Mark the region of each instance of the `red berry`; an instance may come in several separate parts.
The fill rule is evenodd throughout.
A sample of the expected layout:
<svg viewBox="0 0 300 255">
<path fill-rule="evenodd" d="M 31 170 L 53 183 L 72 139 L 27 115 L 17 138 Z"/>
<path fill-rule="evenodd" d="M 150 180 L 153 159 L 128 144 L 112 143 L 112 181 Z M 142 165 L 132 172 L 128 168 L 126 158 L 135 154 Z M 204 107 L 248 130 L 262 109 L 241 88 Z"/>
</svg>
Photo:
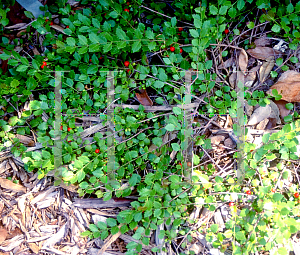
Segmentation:
<svg viewBox="0 0 300 255">
<path fill-rule="evenodd" d="M 295 194 L 294 192 L 294 197 L 297 198 L 299 197 L 299 193 L 297 191 Z"/>
<path fill-rule="evenodd" d="M 43 61 L 43 65 L 46 66 L 47 66 L 47 62 Z"/>
<path fill-rule="evenodd" d="M 67 141 L 70 143 L 72 141 Z"/>
<path fill-rule="evenodd" d="M 169 55 L 166 56 L 169 57 Z"/>
<path fill-rule="evenodd" d="M 66 26 L 66 28 L 69 28 L 69 26 Z"/>
<path fill-rule="evenodd" d="M 271 190 L 274 194 L 276 190 L 273 188 Z"/>
<path fill-rule="evenodd" d="M 184 28 L 180 27 L 178 29 L 179 32 L 183 31 L 183 29 Z"/>
<path fill-rule="evenodd" d="M 183 51 L 181 47 L 180 49 L 180 53 L 184 52 Z"/>
<path fill-rule="evenodd" d="M 230 207 L 234 206 L 234 204 L 235 203 L 231 202 L 229 204 Z"/>
<path fill-rule="evenodd" d="M 69 126 L 67 130 L 67 131 L 71 131 L 72 130 Z"/>
<path fill-rule="evenodd" d="M 92 59 L 89 59 L 89 62 L 92 62 Z"/>
<path fill-rule="evenodd" d="M 45 64 L 41 65 L 41 69 L 42 69 L 46 66 L 43 65 Z"/>
<path fill-rule="evenodd" d="M 247 195 L 251 195 L 251 191 L 249 190 L 247 190 L 246 193 Z"/>
<path fill-rule="evenodd" d="M 175 51 L 175 47 L 171 46 L 170 49 L 170 51 L 174 52 Z"/>
<path fill-rule="evenodd" d="M 104 16 L 108 15 L 106 14 L 105 12 Z"/>
<path fill-rule="evenodd" d="M 63 126 L 62 127 L 61 125 L 60 130 L 63 130 Z"/>
<path fill-rule="evenodd" d="M 128 67 L 130 63 L 129 61 L 125 61 L 124 63 L 125 67 Z"/>
<path fill-rule="evenodd" d="M 96 148 L 95 153 L 99 153 L 100 151 L 101 150 L 97 149 Z"/>
<path fill-rule="evenodd" d="M 224 33 L 227 34 L 229 33 L 229 30 L 227 29 L 225 29 Z"/>
<path fill-rule="evenodd" d="M 44 21 L 48 22 L 50 20 L 47 19 Z"/>
<path fill-rule="evenodd" d="M 128 72 L 126 73 L 130 73 L 130 69 L 125 70 Z"/>
<path fill-rule="evenodd" d="M 130 3 L 129 2 L 126 3 L 129 7 Z"/>
<path fill-rule="evenodd" d="M 51 20 L 50 25 L 50 26 L 54 25 L 54 24 Z"/>
<path fill-rule="evenodd" d="M 180 35 L 180 33 L 177 33 L 177 35 Z"/>
<path fill-rule="evenodd" d="M 124 9 L 125 12 L 129 12 L 129 9 L 125 8 L 127 9 Z"/>
<path fill-rule="evenodd" d="M 101 56 L 100 56 L 99 60 L 100 58 L 100 60 L 104 58 Z"/>
<path fill-rule="evenodd" d="M 182 164 L 180 163 L 179 164 L 182 168 Z"/>
</svg>

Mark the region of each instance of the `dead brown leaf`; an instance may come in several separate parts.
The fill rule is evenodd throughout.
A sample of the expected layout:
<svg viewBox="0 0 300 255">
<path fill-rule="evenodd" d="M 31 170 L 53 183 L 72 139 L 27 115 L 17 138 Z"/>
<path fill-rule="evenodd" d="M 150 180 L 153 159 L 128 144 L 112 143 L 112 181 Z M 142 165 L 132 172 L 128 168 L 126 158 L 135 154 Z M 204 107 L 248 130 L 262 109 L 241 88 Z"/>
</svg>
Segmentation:
<svg viewBox="0 0 300 255">
<path fill-rule="evenodd" d="M 269 37 L 268 39 L 265 35 L 264 37 L 262 37 L 258 39 L 255 40 L 254 43 L 256 46 L 257 47 L 262 47 L 270 45 L 271 41 Z"/>
<path fill-rule="evenodd" d="M 276 121 L 277 123 L 276 118 L 269 118 L 269 121 L 265 129 L 266 130 L 274 128 L 276 125 Z"/>
<path fill-rule="evenodd" d="M 232 66 L 234 63 L 234 58 L 232 57 L 226 60 L 226 61 L 221 63 L 218 67 L 218 69 L 225 69 Z"/>
<path fill-rule="evenodd" d="M 26 188 L 21 185 L 17 184 L 16 184 L 12 181 L 7 179 L 1 178 L 0 179 L 0 185 L 3 189 L 4 188 L 17 192 L 22 192 L 26 193 Z"/>
<path fill-rule="evenodd" d="M 1 228 L 0 231 L 0 244 L 4 242 L 6 239 L 8 233 L 6 229 L 5 228 Z"/>
<path fill-rule="evenodd" d="M 35 146 L 34 140 L 31 138 L 27 136 L 16 134 L 16 138 L 18 138 L 23 145 L 24 143 L 24 145 L 32 147 Z"/>
<path fill-rule="evenodd" d="M 277 106 L 279 110 L 280 114 L 281 117 L 283 118 L 287 116 L 288 114 L 289 116 L 290 110 L 286 109 L 285 105 L 289 102 L 282 100 L 277 100 L 279 101 L 275 101 L 275 103 Z"/>
<path fill-rule="evenodd" d="M 258 65 L 254 67 L 248 71 L 246 76 L 245 77 L 245 85 L 246 87 L 250 87 L 254 85 L 253 84 L 256 79 L 257 75 L 257 71 L 259 70 L 261 66 L 259 65 Z"/>
<path fill-rule="evenodd" d="M 239 56 L 239 66 L 241 71 L 245 74 L 247 70 L 248 62 L 248 56 L 245 50 L 243 49 L 242 49 Z"/>
<path fill-rule="evenodd" d="M 272 89 L 276 89 L 280 95 L 282 95 L 281 101 L 282 100 L 284 100 L 288 102 L 300 102 L 300 73 L 299 73 L 295 71 L 285 71 L 287 72 L 283 73 L 279 80 L 272 86 L 270 88 L 267 92 L 267 94 L 272 94 Z"/>
<path fill-rule="evenodd" d="M 274 56 L 270 56 L 270 57 L 266 59 L 266 60 L 261 67 L 259 71 L 260 82 L 263 83 L 266 79 L 270 73 L 275 64 L 275 61 Z"/>
<path fill-rule="evenodd" d="M 229 80 L 229 82 L 232 88 L 235 88 L 235 84 L 236 82 L 237 76 L 236 72 L 234 72 L 230 75 Z"/>
<path fill-rule="evenodd" d="M 152 100 L 149 97 L 146 90 L 142 89 L 139 91 L 141 91 L 140 95 L 139 93 L 136 93 L 136 96 L 139 102 L 144 106 L 152 106 L 153 104 Z"/>
<path fill-rule="evenodd" d="M 254 49 L 248 49 L 247 52 L 249 54 L 253 57 L 258 59 L 265 60 L 271 56 L 275 57 L 282 54 L 281 52 L 272 48 L 268 47 L 257 47 Z"/>
<path fill-rule="evenodd" d="M 58 25 L 53 24 L 52 26 L 51 24 L 51 27 L 60 32 L 66 35 L 68 35 L 64 32 L 64 28 Z"/>
<path fill-rule="evenodd" d="M 259 106 L 253 113 L 249 120 L 247 125 L 255 125 L 257 124 L 266 118 L 269 118 L 271 114 L 271 110 L 272 110 L 270 105 L 266 105 L 265 107 Z"/>
</svg>

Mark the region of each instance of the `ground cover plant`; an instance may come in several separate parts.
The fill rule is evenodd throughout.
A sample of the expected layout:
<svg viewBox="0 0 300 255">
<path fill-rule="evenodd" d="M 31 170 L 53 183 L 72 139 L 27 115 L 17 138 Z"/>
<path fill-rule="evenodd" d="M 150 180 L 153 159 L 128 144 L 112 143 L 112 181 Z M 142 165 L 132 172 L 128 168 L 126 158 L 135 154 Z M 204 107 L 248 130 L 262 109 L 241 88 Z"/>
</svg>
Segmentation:
<svg viewBox="0 0 300 255">
<path fill-rule="evenodd" d="M 78 185 L 78 192 L 81 197 L 93 196 L 107 201 L 114 198 L 135 197 L 130 210 L 122 210 L 116 218 L 90 225 L 89 229 L 82 233 L 83 237 L 106 239 L 110 235 L 132 231 L 134 240 L 128 244 L 126 254 L 138 254 L 144 245 L 149 245 L 151 233 L 159 231 L 158 239 L 164 240 L 164 247 L 153 247 L 153 252 L 176 246 L 177 254 L 194 254 L 187 247 L 198 233 L 204 234 L 207 242 L 222 252 L 231 247 L 233 254 L 268 254 L 287 254 L 293 250 L 292 239 L 299 232 L 299 138 L 299 84 L 289 81 L 297 98 L 286 98 L 281 89 L 269 89 L 287 71 L 299 71 L 299 17 L 300 3 L 261 0 L 215 1 L 179 1 L 165 2 L 109 0 L 90 1 L 82 0 L 76 8 L 65 1 L 49 1 L 44 7 L 45 15 L 36 19 L 26 11 L 26 16 L 33 21 L 16 37 L 16 32 L 6 29 L 10 22 L 6 16 L 13 1 L 4 3 L 1 13 L 2 34 L 1 53 L 2 64 L 0 85 L 1 149 L 8 149 L 24 161 L 26 171 L 35 171 L 40 179 L 55 170 L 55 129 L 61 131 L 62 151 L 62 182 Z M 208 125 L 224 116 L 235 121 L 225 126 L 237 131 L 241 125 L 248 124 L 248 129 L 268 118 L 269 128 L 278 132 L 264 132 L 260 145 L 247 141 L 250 131 L 241 136 L 243 147 L 231 150 L 231 163 L 217 162 L 210 156 L 213 146 Z M 197 206 L 214 213 L 222 206 L 228 207 L 230 217 L 223 227 L 211 220 L 200 222 L 190 216 Z M 248 109 L 252 107 L 263 117 L 271 102 L 284 99 L 280 126 L 275 116 L 267 116 L 254 123 L 254 113 L 248 114 Z M 62 116 L 59 126 L 55 126 L 55 81 L 58 72 L 62 72 L 61 105 Z M 116 163 L 114 178 L 108 178 L 107 166 L 110 148 L 108 141 L 114 135 L 114 159 Z M 41 151 L 28 151 L 20 136 L 33 135 L 42 146 Z M 114 131 L 109 130 L 108 106 L 112 103 L 118 105 L 114 107 Z M 82 125 L 83 115 L 93 117 L 90 123 L 98 128 L 86 135 L 88 128 Z M 110 86 L 109 77 L 114 72 L 114 100 L 107 95 Z M 243 178 L 238 179 L 233 164 L 239 160 Z M 210 123 L 204 126 L 196 116 L 207 117 Z M 193 140 L 194 146 L 188 158 L 188 139 Z M 191 132 L 187 132 L 186 119 L 192 117 Z M 236 136 L 231 131 L 230 138 L 234 141 Z M 186 88 L 191 84 L 190 97 Z M 150 107 L 156 107 L 157 111 L 149 111 Z M 29 50 L 17 51 L 17 47 Z M 285 108 L 290 114 L 282 114 Z M 245 105 L 240 104 L 241 96 Z"/>
</svg>

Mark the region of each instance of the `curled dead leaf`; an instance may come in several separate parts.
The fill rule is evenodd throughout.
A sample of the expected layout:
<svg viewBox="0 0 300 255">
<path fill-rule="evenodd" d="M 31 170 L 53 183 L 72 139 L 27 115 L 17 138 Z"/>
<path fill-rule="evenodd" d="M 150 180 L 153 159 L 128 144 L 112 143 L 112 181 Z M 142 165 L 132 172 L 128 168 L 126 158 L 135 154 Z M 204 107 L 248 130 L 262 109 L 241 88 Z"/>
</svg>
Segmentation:
<svg viewBox="0 0 300 255">
<path fill-rule="evenodd" d="M 268 57 L 261 67 L 259 71 L 260 82 L 263 83 L 266 79 L 270 73 L 275 64 L 275 60 L 273 56 L 269 56 L 271 57 Z"/>
<path fill-rule="evenodd" d="M 153 104 L 152 100 L 149 97 L 146 90 L 142 89 L 139 91 L 141 91 L 140 95 L 139 93 L 136 93 L 136 96 L 139 102 L 144 106 L 152 106 Z"/>
<path fill-rule="evenodd" d="M 245 50 L 243 48 L 240 52 L 239 59 L 239 61 L 238 59 L 240 69 L 243 73 L 244 74 L 246 73 L 248 64 L 248 56 Z"/>
<path fill-rule="evenodd" d="M 270 88 L 267 92 L 267 94 L 271 95 L 273 89 L 276 89 L 280 95 L 282 95 L 281 101 L 282 100 L 284 100 L 288 102 L 300 102 L 300 73 L 299 73 L 295 71 L 285 71 L 287 72 L 283 73 L 279 80 L 272 86 Z"/>
<path fill-rule="evenodd" d="M 279 51 L 269 47 L 257 47 L 253 49 L 248 49 L 247 52 L 249 54 L 253 57 L 258 59 L 265 60 L 270 57 L 273 56 L 275 58 L 277 56 L 281 55 L 283 54 Z"/>
</svg>

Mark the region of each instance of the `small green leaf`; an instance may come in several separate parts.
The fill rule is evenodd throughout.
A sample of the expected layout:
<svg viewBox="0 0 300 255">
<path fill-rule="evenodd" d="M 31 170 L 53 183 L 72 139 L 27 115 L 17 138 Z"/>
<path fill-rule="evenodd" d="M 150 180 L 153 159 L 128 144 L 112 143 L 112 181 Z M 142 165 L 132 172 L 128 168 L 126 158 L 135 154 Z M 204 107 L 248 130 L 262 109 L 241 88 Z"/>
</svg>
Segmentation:
<svg viewBox="0 0 300 255">
<path fill-rule="evenodd" d="M 280 32 L 281 28 L 279 25 L 275 24 L 274 24 L 271 29 L 272 31 L 276 33 Z"/>
<path fill-rule="evenodd" d="M 175 126 L 172 124 L 167 124 L 165 127 L 166 130 L 172 132 L 170 131 L 174 131 L 175 130 Z"/>
<path fill-rule="evenodd" d="M 245 4 L 244 0 L 238 0 L 237 5 L 237 9 L 240 10 L 244 8 Z"/>
<path fill-rule="evenodd" d="M 171 145 L 173 150 L 176 151 L 180 151 L 180 145 L 176 143 L 172 143 Z"/>
<path fill-rule="evenodd" d="M 107 218 L 106 221 L 108 226 L 113 227 L 117 225 L 117 221 L 115 219 L 111 218 Z"/>
<path fill-rule="evenodd" d="M 212 5 L 210 5 L 209 8 L 210 13 L 213 15 L 217 15 L 218 13 L 218 8 L 216 6 Z"/>
</svg>

